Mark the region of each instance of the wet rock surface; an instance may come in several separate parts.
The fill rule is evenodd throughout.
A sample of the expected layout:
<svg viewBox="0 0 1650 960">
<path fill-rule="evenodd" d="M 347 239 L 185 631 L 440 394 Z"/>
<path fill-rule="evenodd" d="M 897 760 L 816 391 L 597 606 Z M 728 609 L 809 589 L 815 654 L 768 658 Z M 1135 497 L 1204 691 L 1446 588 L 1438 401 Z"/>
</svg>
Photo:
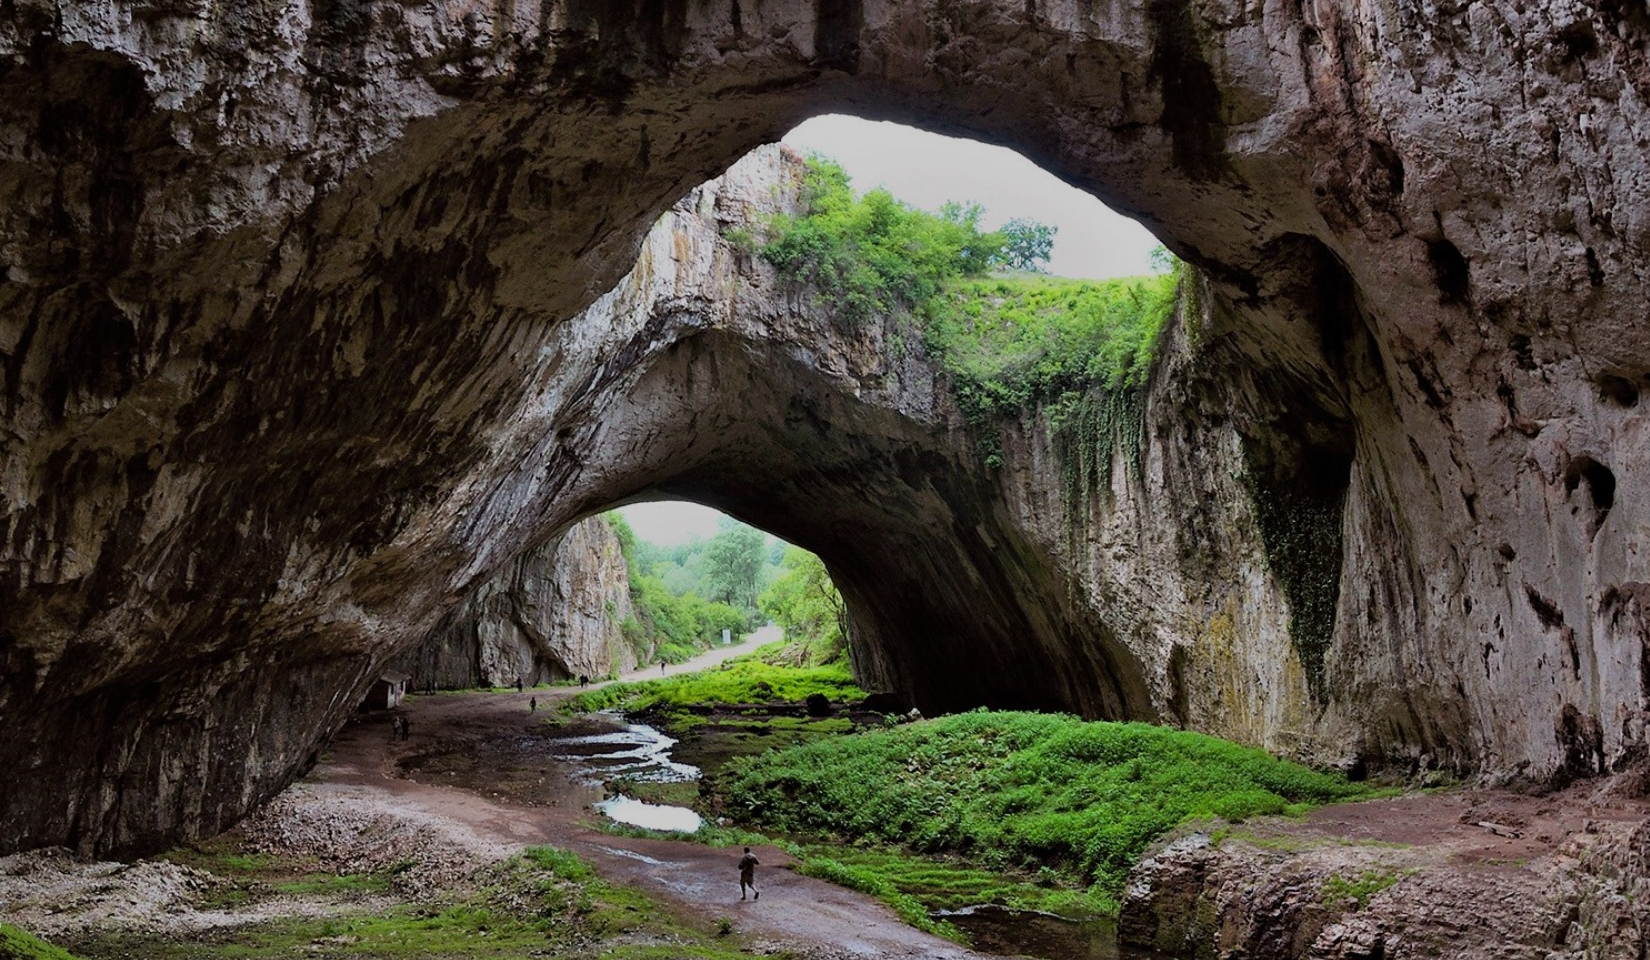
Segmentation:
<svg viewBox="0 0 1650 960">
<path fill-rule="evenodd" d="M 384 666 L 531 543 L 632 495 L 690 495 L 777 529 L 824 554 L 852 601 L 866 675 L 927 709 L 985 702 L 1169 719 L 1302 756 L 1467 770 L 1552 783 L 1612 770 L 1644 749 L 1650 706 L 1643 390 L 1650 386 L 1650 339 L 1644 331 L 1646 21 L 1638 13 L 1566 3 L 1323 7 L 1082 3 L 662 4 L 631 17 L 574 3 L 267 5 L 14 3 L 0 10 L 0 611 L 0 757 L 12 774 L 0 798 L 0 851 L 64 842 L 86 851 L 141 850 L 221 828 L 292 779 Z M 582 323 L 573 319 L 627 271 L 648 224 L 691 187 L 803 116 L 834 106 L 1011 143 L 1141 219 L 1205 273 L 1196 312 L 1142 404 L 1141 449 L 1067 505 L 1055 442 L 1028 428 L 999 475 L 982 469 L 920 356 L 897 354 L 876 330 L 830 333 L 802 302 L 740 287 L 752 264 L 677 229 Z M 734 180 L 691 201 L 730 224 L 773 195 Z M 1279 547 L 1306 540 L 1299 569 L 1335 571 L 1324 584 L 1279 572 Z"/>
</svg>

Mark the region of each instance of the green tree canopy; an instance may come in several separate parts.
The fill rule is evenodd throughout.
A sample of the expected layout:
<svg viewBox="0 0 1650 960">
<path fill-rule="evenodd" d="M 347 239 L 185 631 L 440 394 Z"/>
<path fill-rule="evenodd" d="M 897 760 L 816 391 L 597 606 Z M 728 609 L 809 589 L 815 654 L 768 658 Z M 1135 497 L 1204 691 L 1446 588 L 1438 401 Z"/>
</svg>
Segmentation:
<svg viewBox="0 0 1650 960">
<path fill-rule="evenodd" d="M 1025 218 L 1017 218 L 1008 222 L 999 232 L 1004 241 L 1000 262 L 1013 269 L 1041 272 L 1051 256 L 1057 228 Z"/>
<path fill-rule="evenodd" d="M 755 609 L 765 558 L 765 536 L 757 529 L 730 519 L 724 521 L 721 529 L 706 547 L 703 559 L 703 574 L 709 599 L 742 608 Z"/>
<path fill-rule="evenodd" d="M 783 629 L 786 641 L 806 647 L 808 661 L 822 664 L 836 662 L 845 657 L 847 645 L 846 609 L 841 595 L 830 578 L 823 561 L 817 556 L 799 547 L 787 546 L 782 563 L 782 572 L 759 598 L 761 610 Z"/>
<path fill-rule="evenodd" d="M 947 202 L 936 215 L 910 207 L 879 187 L 857 198 L 841 165 L 820 156 L 807 161 L 801 216 L 776 218 L 760 253 L 793 281 L 812 285 L 837 313 L 854 322 L 879 313 L 913 309 L 938 293 L 949 278 L 981 276 L 995 266 L 1032 268 L 1052 250 L 1053 228 L 1027 220 L 1015 220 L 1002 231 L 984 232 L 978 226 L 985 210 L 977 203 Z"/>
</svg>

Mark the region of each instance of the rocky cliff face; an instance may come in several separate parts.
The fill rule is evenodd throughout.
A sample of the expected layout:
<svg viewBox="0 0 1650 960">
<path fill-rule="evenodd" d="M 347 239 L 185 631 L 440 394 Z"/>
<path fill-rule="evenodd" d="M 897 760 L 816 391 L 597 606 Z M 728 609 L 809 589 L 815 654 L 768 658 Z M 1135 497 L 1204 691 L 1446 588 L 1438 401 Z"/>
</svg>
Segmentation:
<svg viewBox="0 0 1650 960">
<path fill-rule="evenodd" d="M 0 611 L 0 757 L 14 773 L 0 797 L 1 850 L 54 842 L 125 851 L 216 828 L 283 784 L 383 663 L 532 542 L 615 501 L 659 492 L 698 496 L 819 549 L 852 592 L 871 673 L 934 704 L 1041 703 L 1111 715 L 1165 716 L 1279 747 L 1320 745 L 1548 780 L 1595 772 L 1643 751 L 1650 698 L 1644 390 L 1650 384 L 1644 126 L 1650 20 L 1629 4 L 1380 4 L 873 2 L 834 4 L 347 3 L 220 5 L 154 0 L 89 5 L 22 0 L 0 8 Z M 652 289 L 643 318 L 591 325 L 570 320 L 628 270 L 644 228 L 688 189 L 804 116 L 833 106 L 1006 142 L 1140 218 L 1207 276 L 1184 370 L 1143 397 L 1145 443 L 1061 504 L 1024 471 L 1057 451 L 1029 430 L 1005 478 L 979 474 L 937 401 L 871 331 L 845 331 L 826 347 L 780 308 L 725 295 L 741 265 L 730 255 L 691 284 L 683 267 L 707 248 L 686 237 L 603 300 L 615 310 Z"/>
<path fill-rule="evenodd" d="M 521 553 L 450 612 L 415 647 L 395 660 L 391 667 L 411 675 L 414 689 L 513 685 L 519 679 L 529 685 L 585 676 L 600 677 L 633 669 L 647 650 L 637 651 L 627 643 L 621 626 L 633 613 L 627 569 L 617 537 L 603 519 L 592 519 L 579 522 L 544 544 Z"/>
</svg>

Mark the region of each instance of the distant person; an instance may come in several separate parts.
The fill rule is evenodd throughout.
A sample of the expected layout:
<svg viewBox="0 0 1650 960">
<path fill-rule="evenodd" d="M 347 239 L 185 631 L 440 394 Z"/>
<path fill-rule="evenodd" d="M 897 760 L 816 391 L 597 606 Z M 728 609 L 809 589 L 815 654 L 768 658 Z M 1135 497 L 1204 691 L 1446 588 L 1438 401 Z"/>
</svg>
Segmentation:
<svg viewBox="0 0 1650 960">
<path fill-rule="evenodd" d="M 400 739 L 406 741 L 409 737 L 409 721 L 405 716 L 400 719 Z"/>
<path fill-rule="evenodd" d="M 579 682 L 582 689 L 589 686 L 589 677 L 586 673 L 579 676 Z"/>
<path fill-rule="evenodd" d="M 400 740 L 401 724 L 401 717 L 398 715 L 392 715 L 392 742 Z"/>
<path fill-rule="evenodd" d="M 751 899 L 759 901 L 760 895 L 754 884 L 754 870 L 760 861 L 753 855 L 751 848 L 747 846 L 739 863 L 740 878 L 741 900 L 747 899 L 746 893 L 747 887 L 752 893 Z"/>
<path fill-rule="evenodd" d="M 530 712 L 536 712 L 536 696 L 530 698 Z"/>
<path fill-rule="evenodd" d="M 659 663 L 661 674 L 664 674 L 666 670 L 666 662 L 664 659 L 660 659 Z"/>
<path fill-rule="evenodd" d="M 524 686 L 522 677 L 519 674 L 516 680 L 516 685 L 518 692 L 523 692 Z"/>
</svg>

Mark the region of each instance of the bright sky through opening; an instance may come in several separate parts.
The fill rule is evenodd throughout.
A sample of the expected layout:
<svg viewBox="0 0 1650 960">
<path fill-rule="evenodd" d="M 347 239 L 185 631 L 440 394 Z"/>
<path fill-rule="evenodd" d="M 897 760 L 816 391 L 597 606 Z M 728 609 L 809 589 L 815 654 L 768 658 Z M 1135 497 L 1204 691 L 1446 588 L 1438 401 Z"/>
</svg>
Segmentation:
<svg viewBox="0 0 1650 960">
<path fill-rule="evenodd" d="M 935 212 L 945 201 L 978 202 L 987 209 L 982 226 L 991 230 L 1016 217 L 1025 217 L 1058 227 L 1049 272 L 1059 276 L 1098 279 L 1151 273 L 1148 254 L 1159 243 L 1144 227 L 1112 211 L 1094 197 L 1072 187 L 1010 149 L 969 140 L 942 136 L 902 125 L 827 114 L 802 123 L 783 138 L 785 145 L 830 156 L 844 167 L 858 193 L 883 185 L 897 198 L 919 208 Z"/>
<path fill-rule="evenodd" d="M 1060 276 L 1098 279 L 1151 273 L 1148 255 L 1158 241 L 1141 226 L 1104 206 L 1099 200 L 1068 185 L 1008 148 L 934 134 L 902 125 L 829 114 L 804 122 L 782 138 L 786 145 L 832 157 L 844 167 L 859 193 L 883 185 L 898 199 L 932 212 L 948 201 L 978 202 L 987 209 L 982 226 L 992 230 L 1012 218 L 1025 217 L 1058 227 L 1049 271 Z M 721 513 L 707 507 L 678 500 L 625 506 L 621 511 L 640 539 L 667 546 L 683 543 L 696 536 L 708 539 L 716 534 Z"/>
</svg>

